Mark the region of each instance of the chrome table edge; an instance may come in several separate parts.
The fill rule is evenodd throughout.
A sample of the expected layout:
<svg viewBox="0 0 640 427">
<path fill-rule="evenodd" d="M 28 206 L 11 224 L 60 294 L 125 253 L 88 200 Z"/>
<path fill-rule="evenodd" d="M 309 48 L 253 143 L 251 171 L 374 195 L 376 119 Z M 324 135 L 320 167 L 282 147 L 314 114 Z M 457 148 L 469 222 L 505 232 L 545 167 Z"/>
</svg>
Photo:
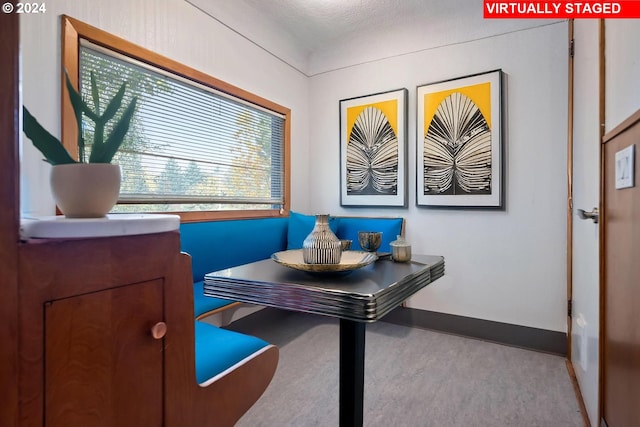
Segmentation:
<svg viewBox="0 0 640 427">
<path fill-rule="evenodd" d="M 337 289 L 330 286 L 324 287 L 322 278 L 314 278 L 307 281 L 303 275 L 293 276 L 297 281 L 279 281 L 245 279 L 235 274 L 239 269 L 229 269 L 205 275 L 204 294 L 208 296 L 297 311 L 324 315 L 362 322 L 373 322 L 378 320 L 419 290 L 444 275 L 444 261 L 443 257 L 416 255 L 411 268 L 419 268 L 409 274 L 398 273 L 394 276 L 400 278 L 372 292 L 360 292 L 349 290 L 347 286 Z M 391 268 L 395 267 L 378 265 L 378 263 L 395 263 L 390 260 L 380 260 L 370 266 L 373 270 L 367 273 L 371 278 L 376 275 L 376 269 Z M 270 260 L 269 260 L 275 269 L 288 269 Z M 340 283 L 340 278 L 332 277 L 326 281 Z M 398 270 L 408 266 L 397 265 Z M 424 258 L 431 262 L 421 262 Z"/>
</svg>

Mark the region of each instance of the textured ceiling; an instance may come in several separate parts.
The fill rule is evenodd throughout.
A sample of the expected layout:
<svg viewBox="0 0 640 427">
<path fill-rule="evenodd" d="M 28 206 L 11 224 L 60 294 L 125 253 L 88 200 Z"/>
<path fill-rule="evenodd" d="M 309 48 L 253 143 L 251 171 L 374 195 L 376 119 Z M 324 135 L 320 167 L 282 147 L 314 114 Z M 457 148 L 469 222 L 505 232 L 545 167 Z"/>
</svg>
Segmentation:
<svg viewBox="0 0 640 427">
<path fill-rule="evenodd" d="M 309 76 L 345 67 L 432 48 L 456 44 L 549 24 L 550 20 L 483 19 L 483 0 L 185 0 L 195 6 L 262 48 Z"/>
<path fill-rule="evenodd" d="M 364 35 L 385 32 L 394 28 L 419 25 L 427 26 L 435 22 L 459 18 L 461 14 L 478 13 L 468 0 L 241 0 L 260 11 L 292 36 L 311 53 L 356 35 L 360 38 Z"/>
</svg>

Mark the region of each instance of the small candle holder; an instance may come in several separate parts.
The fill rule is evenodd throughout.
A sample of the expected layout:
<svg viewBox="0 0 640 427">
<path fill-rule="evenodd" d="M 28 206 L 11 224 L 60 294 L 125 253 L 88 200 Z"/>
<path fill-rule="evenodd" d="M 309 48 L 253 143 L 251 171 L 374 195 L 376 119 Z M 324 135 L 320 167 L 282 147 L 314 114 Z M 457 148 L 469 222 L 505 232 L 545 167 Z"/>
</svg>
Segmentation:
<svg viewBox="0 0 640 427">
<path fill-rule="evenodd" d="M 391 256 L 393 261 L 398 262 L 407 262 L 411 261 L 411 255 L 412 257 L 411 249 L 411 245 L 405 241 L 405 240 L 402 236 L 398 235 L 396 240 L 390 243 L 390 246 L 392 250 Z"/>
</svg>

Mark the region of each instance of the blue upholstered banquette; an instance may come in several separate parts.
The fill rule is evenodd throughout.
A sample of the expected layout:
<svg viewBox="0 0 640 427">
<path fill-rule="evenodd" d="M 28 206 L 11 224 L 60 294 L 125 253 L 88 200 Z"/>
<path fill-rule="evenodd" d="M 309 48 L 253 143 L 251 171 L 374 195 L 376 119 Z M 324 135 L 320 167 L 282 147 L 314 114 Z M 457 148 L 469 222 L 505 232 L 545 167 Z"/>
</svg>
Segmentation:
<svg viewBox="0 0 640 427">
<path fill-rule="evenodd" d="M 289 217 L 190 223 L 185 223 L 180 226 L 182 251 L 191 255 L 194 287 L 194 314 L 196 319 L 201 319 L 216 311 L 224 309 L 234 303 L 233 301 L 203 296 L 203 280 L 206 273 L 220 270 L 268 258 L 275 252 L 284 250 L 301 248 L 303 240 L 312 231 L 316 217 L 292 212 Z M 269 348 L 270 344 L 257 338 L 223 329 L 199 320 L 195 320 L 196 374 L 198 383 L 205 386 L 235 367 L 254 357 Z M 358 240 L 358 231 L 379 231 L 383 232 L 382 243 L 379 251 L 390 251 L 389 243 L 403 232 L 403 218 L 332 217 L 329 225 L 339 238 L 352 240 L 352 250 L 361 250 Z"/>
<path fill-rule="evenodd" d="M 211 222 L 185 223 L 180 226 L 182 250 L 191 255 L 194 285 L 194 312 L 196 319 L 205 315 L 233 302 L 204 296 L 203 291 L 204 274 L 268 258 L 274 253 L 285 249 L 301 249 L 303 240 L 311 231 L 315 223 L 315 216 L 291 212 L 289 217 L 239 220 L 230 220 Z M 390 251 L 390 244 L 403 230 L 403 218 L 355 217 L 333 217 L 329 225 L 340 239 L 349 239 L 353 241 L 351 250 L 361 250 L 358 240 L 358 231 L 382 231 L 382 244 L 379 251 L 384 252 Z"/>
</svg>

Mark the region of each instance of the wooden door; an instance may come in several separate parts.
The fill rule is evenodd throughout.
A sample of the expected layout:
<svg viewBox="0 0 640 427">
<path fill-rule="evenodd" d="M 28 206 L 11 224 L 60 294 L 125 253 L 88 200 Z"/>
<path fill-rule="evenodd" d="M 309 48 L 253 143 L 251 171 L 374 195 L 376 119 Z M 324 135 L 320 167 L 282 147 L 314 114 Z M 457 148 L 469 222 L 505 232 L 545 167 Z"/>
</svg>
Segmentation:
<svg viewBox="0 0 640 427">
<path fill-rule="evenodd" d="M 640 171 L 637 152 L 640 148 L 640 110 L 604 137 L 604 157 L 603 170 L 604 174 L 603 215 L 603 258 L 602 314 L 603 330 L 601 338 L 602 360 L 602 418 L 608 427 L 618 427 L 637 426 L 640 421 Z M 620 189 L 615 189 L 615 154 L 619 151 L 635 143 L 635 187 Z"/>
<path fill-rule="evenodd" d="M 163 375 L 162 339 L 154 339 L 149 332 L 155 323 L 163 319 L 163 288 L 162 279 L 53 301 L 45 303 L 45 423 L 46 427 L 139 426 L 162 426 Z"/>
</svg>

